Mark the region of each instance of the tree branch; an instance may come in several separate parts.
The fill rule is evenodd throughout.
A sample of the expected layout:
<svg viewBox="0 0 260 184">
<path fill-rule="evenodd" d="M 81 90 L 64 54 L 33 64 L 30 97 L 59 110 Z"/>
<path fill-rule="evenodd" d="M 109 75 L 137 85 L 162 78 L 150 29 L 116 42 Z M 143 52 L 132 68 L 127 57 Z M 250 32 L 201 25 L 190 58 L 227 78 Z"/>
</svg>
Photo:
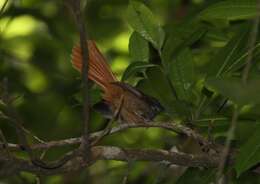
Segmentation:
<svg viewBox="0 0 260 184">
<path fill-rule="evenodd" d="M 80 0 L 67 0 L 71 7 L 72 11 L 75 16 L 75 21 L 77 25 L 80 36 L 80 44 L 82 55 L 83 62 L 82 73 L 83 93 L 83 99 L 84 103 L 83 108 L 83 131 L 81 148 L 84 149 L 81 151 L 88 153 L 90 148 L 89 139 L 88 140 L 89 124 L 88 126 L 89 118 L 89 103 L 88 76 L 88 67 L 89 69 L 88 62 L 88 47 L 86 41 L 87 41 L 87 37 L 85 25 L 83 15 L 84 15 L 81 10 L 81 7 Z M 88 154 L 83 154 L 87 160 Z"/>
<path fill-rule="evenodd" d="M 209 168 L 213 167 L 217 167 L 219 161 L 219 157 L 215 156 L 201 155 L 194 155 L 182 153 L 174 152 L 170 152 L 165 150 L 157 149 L 126 149 L 118 147 L 110 146 L 95 146 L 97 147 L 92 147 L 90 151 L 92 159 L 87 161 L 80 156 L 75 157 L 59 168 L 50 170 L 38 167 L 25 160 L 16 158 L 11 160 L 6 157 L 0 156 L 0 165 L 4 165 L 6 169 L 0 170 L 0 176 L 12 175 L 21 171 L 25 171 L 37 174 L 46 175 L 51 175 L 63 173 L 68 172 L 76 171 L 89 166 L 94 163 L 98 160 L 105 160 L 130 161 L 148 161 L 161 162 L 159 161 L 167 162 L 178 165 L 193 167 L 205 167 Z"/>
<path fill-rule="evenodd" d="M 118 133 L 131 128 L 159 128 L 163 129 L 177 133 L 186 135 L 187 137 L 191 137 L 198 141 L 200 143 L 209 148 L 218 152 L 222 149 L 222 145 L 216 144 L 206 139 L 198 133 L 188 127 L 185 126 L 174 122 L 151 122 L 153 123 L 135 124 L 121 124 L 113 128 L 109 132 L 106 136 L 113 134 Z M 82 138 L 78 137 L 80 138 L 72 138 L 56 141 L 52 141 L 44 143 L 32 145 L 31 148 L 34 149 L 39 149 L 44 150 L 56 147 L 60 147 L 68 145 L 76 145 L 81 143 Z M 89 141 L 91 142 L 95 140 L 99 137 L 103 135 L 106 130 L 102 130 L 94 133 L 89 134 Z M 13 150 L 22 150 L 22 148 L 18 145 L 8 143 L 9 150 L 15 151 Z M 5 146 L 2 144 L 0 144 L 0 147 L 2 148 Z"/>
</svg>

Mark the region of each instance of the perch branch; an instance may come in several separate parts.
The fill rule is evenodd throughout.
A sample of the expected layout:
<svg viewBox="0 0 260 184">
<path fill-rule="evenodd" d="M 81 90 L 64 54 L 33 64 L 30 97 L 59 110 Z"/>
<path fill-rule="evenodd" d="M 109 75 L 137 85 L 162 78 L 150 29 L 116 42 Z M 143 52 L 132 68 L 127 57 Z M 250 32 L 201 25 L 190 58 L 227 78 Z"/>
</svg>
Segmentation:
<svg viewBox="0 0 260 184">
<path fill-rule="evenodd" d="M 124 131 L 128 129 L 135 128 L 159 128 L 163 129 L 177 133 L 186 135 L 187 137 L 191 137 L 203 144 L 203 145 L 218 151 L 219 152 L 222 148 L 222 146 L 220 145 L 215 144 L 209 141 L 202 136 L 198 133 L 191 129 L 183 125 L 173 122 L 151 122 L 153 123 L 135 124 L 121 124 L 111 129 L 107 135 L 106 136 Z M 56 141 L 52 141 L 46 142 L 42 144 L 36 144 L 31 146 L 32 149 L 39 149 L 44 150 L 56 147 L 60 147 L 68 145 L 76 145 L 81 143 L 82 138 L 78 137 L 80 138 L 72 138 Z M 91 142 L 103 135 L 106 130 L 102 130 L 94 133 L 91 133 L 89 137 L 89 141 Z M 8 147 L 10 148 L 8 149 L 13 151 L 18 150 L 22 150 L 22 149 L 19 145 L 15 144 L 10 144 L 9 142 Z M 2 144 L 0 144 L 0 147 L 2 148 L 5 146 Z"/>
<path fill-rule="evenodd" d="M 35 166 L 28 161 L 21 159 L 9 159 L 0 155 L 0 164 L 7 166 L 8 169 L 0 170 L 0 176 L 12 175 L 21 171 L 25 171 L 37 174 L 44 175 L 51 175 L 63 173 L 67 172 L 71 172 L 79 170 L 89 166 L 94 163 L 98 160 L 109 160 L 126 161 L 124 162 L 133 161 L 150 161 L 159 162 L 163 161 L 178 165 L 193 167 L 205 167 L 209 168 L 218 166 L 219 157 L 215 156 L 201 155 L 195 155 L 187 154 L 183 153 L 171 152 L 165 150 L 157 149 L 127 149 L 118 147 L 108 146 L 96 146 L 91 148 L 90 152 L 91 156 L 91 160 L 86 160 L 82 159 L 82 157 L 78 155 L 64 164 L 64 165 L 56 169 L 50 170 Z"/>
</svg>

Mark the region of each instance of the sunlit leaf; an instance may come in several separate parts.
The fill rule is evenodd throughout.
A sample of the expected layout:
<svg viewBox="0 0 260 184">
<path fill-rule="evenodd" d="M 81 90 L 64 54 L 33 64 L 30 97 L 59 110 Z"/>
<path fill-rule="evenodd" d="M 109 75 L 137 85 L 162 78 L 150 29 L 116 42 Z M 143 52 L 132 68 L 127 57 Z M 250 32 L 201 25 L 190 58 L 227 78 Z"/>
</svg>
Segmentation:
<svg viewBox="0 0 260 184">
<path fill-rule="evenodd" d="M 142 71 L 147 68 L 157 66 L 155 65 L 150 63 L 144 62 L 134 62 L 130 64 L 125 71 L 122 77 L 122 81 L 128 80 L 127 79 L 130 77 L 134 75 L 138 72 Z"/>
<path fill-rule="evenodd" d="M 129 43 L 129 53 L 133 61 L 144 61 L 148 62 L 149 58 L 149 45 L 147 41 L 138 33 L 137 32 L 133 32 L 130 38 Z"/>
<path fill-rule="evenodd" d="M 217 29 L 214 27 L 210 27 L 209 26 L 208 31 L 205 36 L 205 39 L 210 41 L 212 45 L 219 47 L 222 46 L 222 47 L 226 44 L 229 39 L 227 33 L 226 34 L 223 30 Z"/>
<path fill-rule="evenodd" d="M 165 34 L 163 30 L 160 26 L 152 12 L 145 5 L 140 2 L 132 0 L 131 0 L 128 7 L 127 12 L 127 19 L 132 28 L 147 40 L 152 43 L 152 44 L 156 49 L 160 51 L 164 41 Z"/>
<path fill-rule="evenodd" d="M 260 162 L 260 133 L 259 135 L 260 130 L 260 126 L 258 124 L 258 126 L 255 130 L 255 132 L 241 148 L 236 158 L 235 167 L 237 174 L 237 176 L 240 176 L 243 172 Z"/>
</svg>

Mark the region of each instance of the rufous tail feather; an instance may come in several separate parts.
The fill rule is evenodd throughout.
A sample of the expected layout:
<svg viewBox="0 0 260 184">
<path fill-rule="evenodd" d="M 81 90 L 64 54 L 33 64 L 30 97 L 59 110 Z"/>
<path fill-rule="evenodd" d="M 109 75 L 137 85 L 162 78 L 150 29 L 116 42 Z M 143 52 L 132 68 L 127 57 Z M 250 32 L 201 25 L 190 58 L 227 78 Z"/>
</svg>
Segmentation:
<svg viewBox="0 0 260 184">
<path fill-rule="evenodd" d="M 89 65 L 88 78 L 93 81 L 101 87 L 102 87 L 104 91 L 106 91 L 109 83 L 117 81 L 116 77 L 115 77 L 106 61 L 106 60 L 102 54 L 97 47 L 94 41 L 90 40 L 87 41 L 88 45 L 89 57 L 88 61 Z M 82 58 L 81 49 L 79 45 L 75 45 L 72 51 L 72 64 L 75 68 L 81 72 L 82 70 Z"/>
</svg>

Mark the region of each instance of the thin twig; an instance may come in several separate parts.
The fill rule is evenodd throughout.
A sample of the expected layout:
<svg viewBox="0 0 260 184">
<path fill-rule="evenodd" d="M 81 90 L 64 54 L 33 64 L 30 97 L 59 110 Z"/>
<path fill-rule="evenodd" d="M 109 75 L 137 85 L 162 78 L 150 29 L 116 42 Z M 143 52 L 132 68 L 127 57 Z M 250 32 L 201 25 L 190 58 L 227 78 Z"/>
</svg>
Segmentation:
<svg viewBox="0 0 260 184">
<path fill-rule="evenodd" d="M 218 169 L 218 171 L 216 177 L 216 182 L 220 184 L 225 183 L 225 180 L 223 174 L 227 160 L 228 160 L 230 150 L 231 142 L 234 136 L 236 128 L 236 124 L 238 117 L 238 109 L 236 106 L 233 112 L 233 113 L 231 125 L 229 129 L 226 141 L 225 147 L 221 156 L 220 163 Z M 242 77 L 242 81 L 245 86 L 248 80 L 249 73 L 252 63 L 253 53 L 255 46 L 255 45 L 257 38 L 259 25 L 260 19 L 260 0 L 258 0 L 257 3 L 257 15 L 254 20 L 252 29 L 248 43 L 248 53 L 246 61 L 246 64 L 243 71 Z"/>
<path fill-rule="evenodd" d="M 30 136 L 40 143 L 45 143 L 45 141 L 35 135 L 30 131 L 23 126 L 21 124 L 21 130 L 26 134 L 29 136 Z M 0 118 L 5 119 L 9 121 L 10 121 L 10 126 L 14 127 L 15 129 L 16 125 L 15 122 L 16 120 L 12 118 L 5 115 L 6 114 L 1 114 L 1 117 Z"/>
<path fill-rule="evenodd" d="M 8 146 L 8 143 L 1 129 L 0 130 L 0 136 L 3 142 L 4 148 L 6 151 L 9 158 L 13 157 L 12 156 Z"/>
<path fill-rule="evenodd" d="M 257 14 L 254 20 L 252 29 L 248 43 L 249 48 L 248 51 L 248 55 L 246 60 L 246 64 L 243 71 L 242 80 L 243 83 L 246 84 L 251 66 L 252 65 L 253 53 L 255 46 L 257 38 L 259 25 L 260 19 L 260 0 L 258 0 L 257 3 L 256 8 Z"/>
<path fill-rule="evenodd" d="M 5 8 L 8 3 L 9 0 L 6 0 L 0 10 L 0 15 L 1 17 L 3 13 Z"/>
<path fill-rule="evenodd" d="M 41 159 L 39 160 L 43 160 L 48 150 L 47 148 L 46 150 L 44 150 L 41 154 L 39 158 Z"/>
<path fill-rule="evenodd" d="M 83 108 L 83 133 L 82 138 L 83 136 L 81 147 L 83 148 L 83 152 L 88 153 L 90 148 L 89 149 L 90 145 L 88 140 L 89 132 L 89 111 L 89 100 L 88 79 L 88 67 L 89 69 L 88 62 L 88 57 L 89 53 L 87 43 L 87 38 L 86 29 L 83 16 L 84 14 L 83 12 L 82 14 L 80 0 L 68 0 L 68 1 L 72 8 L 73 13 L 75 16 L 76 22 L 80 36 L 80 42 L 81 50 L 83 61 L 82 73 L 83 93 L 83 99 L 84 103 Z M 85 159 L 87 159 L 88 155 L 89 154 L 83 154 Z"/>
<path fill-rule="evenodd" d="M 21 127 L 24 132 L 28 135 L 32 137 L 34 139 L 40 143 L 44 144 L 45 142 L 45 141 L 35 135 L 30 131 L 24 127 L 23 126 Z"/>
<path fill-rule="evenodd" d="M 32 160 L 32 162 L 34 165 L 39 167 L 43 169 L 50 170 L 54 170 L 60 168 L 65 165 L 65 164 L 79 155 L 79 150 L 77 149 L 74 150 L 69 152 L 65 154 L 59 159 L 55 161 L 51 162 L 47 162 L 43 161 L 40 159 L 36 159 Z"/>
<path fill-rule="evenodd" d="M 122 184 L 127 184 L 130 173 L 130 172 L 131 166 L 130 168 L 131 165 L 129 164 L 133 163 L 131 161 L 127 161 L 127 169 L 124 175 L 122 182 Z"/>
<path fill-rule="evenodd" d="M 40 167 L 44 169 L 55 169 L 62 166 L 63 165 L 68 161 L 70 160 L 72 156 L 71 155 L 73 154 L 66 154 L 60 159 L 56 161 L 49 163 L 45 162 L 38 158 L 36 156 L 33 152 L 33 150 L 29 144 L 26 137 L 26 133 L 31 135 L 31 133 L 23 127 L 23 121 L 16 110 L 12 105 L 12 99 L 9 94 L 8 87 L 8 83 L 7 79 L 4 79 L 3 85 L 4 93 L 2 97 L 3 101 L 6 106 L 8 118 L 9 116 L 10 118 L 14 124 L 14 126 L 16 130 L 20 144 L 18 147 L 23 150 L 27 152 L 31 161 L 35 166 Z M 43 142 L 39 139 L 36 139 L 41 141 L 39 142 Z M 33 136 L 34 138 L 37 136 Z"/>
<path fill-rule="evenodd" d="M 231 142 L 233 140 L 236 128 L 236 125 L 238 117 L 238 109 L 239 108 L 235 107 L 232 118 L 231 125 L 228 132 L 226 140 L 225 146 L 221 155 L 220 163 L 219 163 L 217 175 L 216 174 L 216 179 L 217 183 L 221 184 L 223 183 L 218 183 L 222 181 L 223 173 L 225 166 L 229 157 Z"/>
<path fill-rule="evenodd" d="M 40 177 L 37 176 L 36 179 L 36 184 L 41 184 L 41 180 Z"/>
<path fill-rule="evenodd" d="M 102 140 L 105 136 L 109 134 L 112 128 L 112 125 L 115 120 L 118 119 L 120 113 L 124 102 L 124 98 L 123 94 L 120 98 L 120 102 L 118 107 L 115 111 L 112 118 L 110 119 L 108 124 L 105 129 L 104 129 L 102 134 L 92 142 L 91 141 L 91 146 L 94 146 L 95 145 Z"/>
<path fill-rule="evenodd" d="M 22 126 L 23 128 L 23 122 L 18 113 L 12 105 L 11 103 L 11 99 L 12 99 L 9 94 L 8 85 L 8 81 L 6 77 L 3 82 L 3 94 L 2 99 L 4 103 L 6 106 L 7 112 L 7 116 L 10 117 L 16 121 L 13 121 L 15 125 L 16 130 L 20 144 L 22 145 L 29 155 L 31 159 L 34 159 L 33 153 L 28 142 L 27 141 L 26 135 L 25 135 Z"/>
<path fill-rule="evenodd" d="M 193 121 L 195 121 L 199 118 L 201 114 L 202 108 L 204 105 L 207 99 L 207 97 L 206 96 L 202 96 L 204 97 L 200 100 L 199 105 L 195 112 L 193 119 Z"/>
</svg>

